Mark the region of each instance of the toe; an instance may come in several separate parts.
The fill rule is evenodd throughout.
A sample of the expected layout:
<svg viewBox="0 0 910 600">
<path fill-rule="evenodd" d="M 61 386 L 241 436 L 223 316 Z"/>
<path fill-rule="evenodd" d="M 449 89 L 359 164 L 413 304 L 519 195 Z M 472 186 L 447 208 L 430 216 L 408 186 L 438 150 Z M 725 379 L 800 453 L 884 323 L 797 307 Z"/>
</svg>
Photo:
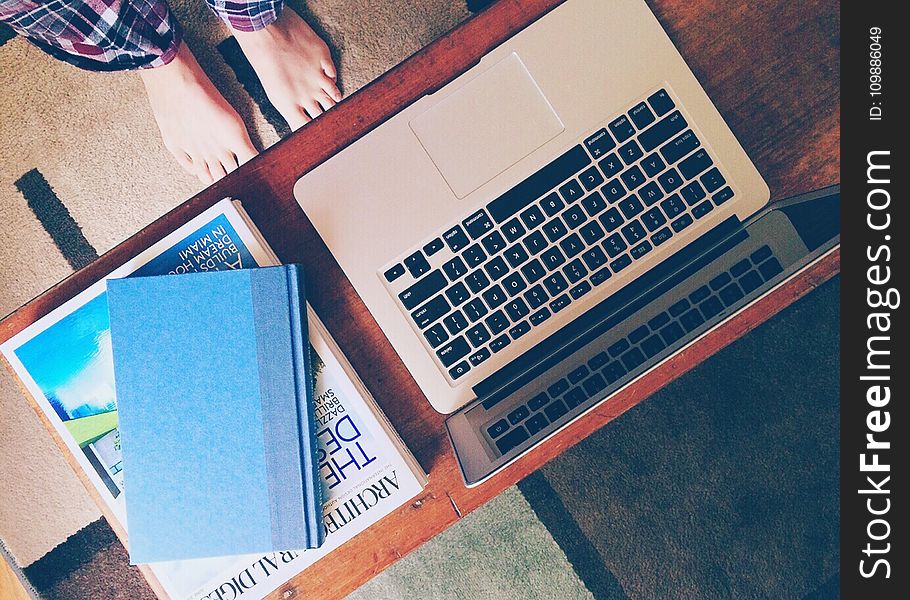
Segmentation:
<svg viewBox="0 0 910 600">
<path fill-rule="evenodd" d="M 243 164 L 257 155 L 258 153 L 256 149 L 247 137 L 245 141 L 230 149 L 236 157 L 236 163 L 238 166 Z"/>
<path fill-rule="evenodd" d="M 337 72 L 335 66 L 330 57 L 321 59 L 321 66 L 324 72 L 327 76 L 333 80 L 337 79 Z"/>
<path fill-rule="evenodd" d="M 310 116 L 308 115 L 303 107 L 296 106 L 287 111 L 280 111 L 284 117 L 291 129 L 295 131 L 311 120 Z"/>
<path fill-rule="evenodd" d="M 226 175 L 226 172 L 220 161 L 217 157 L 213 156 L 207 159 L 206 162 L 208 169 L 214 182 L 222 178 Z"/>
<path fill-rule="evenodd" d="M 322 114 L 323 110 L 315 99 L 311 99 L 304 103 L 304 107 L 309 115 L 313 118 L 315 118 Z"/>
<path fill-rule="evenodd" d="M 316 100 L 324 110 L 328 110 L 330 108 L 335 105 L 335 101 L 327 94 L 323 91 L 316 94 Z"/>
<path fill-rule="evenodd" d="M 212 184 L 213 179 L 209 171 L 208 166 L 204 160 L 194 160 L 193 164 L 194 166 L 194 173 L 202 184 L 207 185 Z"/>
<path fill-rule="evenodd" d="M 236 156 L 232 152 L 228 151 L 218 155 L 218 159 L 225 173 L 229 173 L 235 170 L 238 166 L 238 160 Z"/>
<path fill-rule="evenodd" d="M 333 99 L 337 102 L 342 99 L 342 95 L 339 89 L 336 84 L 333 80 L 324 77 L 321 86 L 328 96 Z"/>
</svg>

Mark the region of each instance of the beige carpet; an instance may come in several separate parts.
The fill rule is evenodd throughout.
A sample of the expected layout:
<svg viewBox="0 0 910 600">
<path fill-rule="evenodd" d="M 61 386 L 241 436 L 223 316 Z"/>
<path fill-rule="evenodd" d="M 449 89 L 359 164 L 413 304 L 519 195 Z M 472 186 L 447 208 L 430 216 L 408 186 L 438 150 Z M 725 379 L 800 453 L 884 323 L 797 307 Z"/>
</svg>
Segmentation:
<svg viewBox="0 0 910 600">
<path fill-rule="evenodd" d="M 17 37 L 0 45 L 0 314 L 8 313 L 69 274 L 72 269 L 14 184 L 25 173 L 36 168 L 46 179 L 98 254 L 105 252 L 199 190 L 199 183 L 176 166 L 160 141 L 138 78 L 130 73 L 87 73 L 56 61 Z M 11 376 L 4 369 L 0 375 L 0 537 L 20 565 L 29 565 L 100 514 L 19 392 Z M 302 11 L 329 39 L 337 59 L 342 90 L 349 94 L 468 17 L 463 0 L 310 0 Z M 267 147 L 279 138 L 216 48 L 228 32 L 199 0 L 173 0 L 171 5 L 186 29 L 186 39 L 213 80 L 246 121 L 255 140 Z"/>
</svg>

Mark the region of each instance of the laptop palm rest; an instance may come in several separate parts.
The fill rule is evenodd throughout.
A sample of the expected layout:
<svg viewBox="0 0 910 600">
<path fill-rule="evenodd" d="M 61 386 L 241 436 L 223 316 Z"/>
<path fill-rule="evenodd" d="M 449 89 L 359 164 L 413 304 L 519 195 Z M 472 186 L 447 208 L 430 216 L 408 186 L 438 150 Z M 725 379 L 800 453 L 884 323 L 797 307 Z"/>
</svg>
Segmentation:
<svg viewBox="0 0 910 600">
<path fill-rule="evenodd" d="M 463 198 L 562 132 L 564 125 L 517 54 L 512 53 L 419 116 L 410 121 L 409 126 L 457 198 Z"/>
</svg>

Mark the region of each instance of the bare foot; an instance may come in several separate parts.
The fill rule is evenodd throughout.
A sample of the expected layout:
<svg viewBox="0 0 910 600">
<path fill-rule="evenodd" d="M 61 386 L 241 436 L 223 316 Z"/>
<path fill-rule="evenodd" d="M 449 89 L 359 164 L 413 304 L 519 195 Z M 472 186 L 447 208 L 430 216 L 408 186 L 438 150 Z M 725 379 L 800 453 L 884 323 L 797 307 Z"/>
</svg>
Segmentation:
<svg viewBox="0 0 910 600">
<path fill-rule="evenodd" d="M 294 131 L 342 99 L 336 84 L 336 70 L 327 45 L 299 15 L 286 6 L 275 22 L 260 30 L 252 32 L 233 31 L 235 38 L 256 72 L 271 102 Z"/>
<path fill-rule="evenodd" d="M 224 176 L 257 154 L 241 118 L 217 90 L 202 70 L 187 46 L 182 43 L 174 59 L 165 66 L 139 71 L 147 92 L 150 104 L 165 145 L 185 170 L 198 177 L 201 182 L 208 184 Z"/>
</svg>

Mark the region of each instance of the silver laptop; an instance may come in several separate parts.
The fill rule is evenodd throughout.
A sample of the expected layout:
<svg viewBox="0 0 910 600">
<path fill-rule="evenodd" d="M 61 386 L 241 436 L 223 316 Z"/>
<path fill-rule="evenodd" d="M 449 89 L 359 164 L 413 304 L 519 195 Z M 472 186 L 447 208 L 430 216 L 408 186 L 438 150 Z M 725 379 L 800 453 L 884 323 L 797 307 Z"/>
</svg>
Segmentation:
<svg viewBox="0 0 910 600">
<path fill-rule="evenodd" d="M 769 201 L 767 186 L 645 3 L 640 0 L 569 0 L 485 55 L 480 63 L 432 95 L 425 96 L 299 180 L 294 195 L 434 408 L 448 414 L 478 399 L 475 388 L 590 309 L 621 290 L 732 216 L 743 222 Z"/>
</svg>

